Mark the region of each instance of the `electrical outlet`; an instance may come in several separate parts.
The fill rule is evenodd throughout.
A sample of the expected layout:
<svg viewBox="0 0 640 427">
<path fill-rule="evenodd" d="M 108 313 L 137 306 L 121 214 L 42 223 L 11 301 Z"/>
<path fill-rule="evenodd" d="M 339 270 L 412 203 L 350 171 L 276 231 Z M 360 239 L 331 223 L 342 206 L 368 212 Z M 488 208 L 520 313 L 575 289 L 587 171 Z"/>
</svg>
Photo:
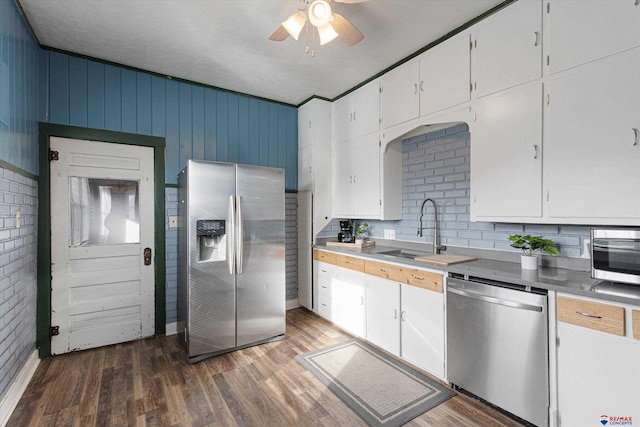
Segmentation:
<svg viewBox="0 0 640 427">
<path fill-rule="evenodd" d="M 395 239 L 395 229 L 384 229 L 384 239 Z"/>
<path fill-rule="evenodd" d="M 15 226 L 16 228 L 20 228 L 21 226 L 21 214 L 19 210 L 17 212 L 16 210 Z"/>
<path fill-rule="evenodd" d="M 176 216 L 169 216 L 169 228 L 177 228 L 178 226 L 178 217 Z"/>
</svg>

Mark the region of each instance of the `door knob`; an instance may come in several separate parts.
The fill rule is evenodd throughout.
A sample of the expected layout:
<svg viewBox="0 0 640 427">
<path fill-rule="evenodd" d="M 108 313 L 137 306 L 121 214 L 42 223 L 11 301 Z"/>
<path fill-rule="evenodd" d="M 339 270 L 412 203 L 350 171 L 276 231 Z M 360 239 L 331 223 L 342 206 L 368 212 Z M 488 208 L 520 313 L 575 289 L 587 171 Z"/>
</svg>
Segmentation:
<svg viewBox="0 0 640 427">
<path fill-rule="evenodd" d="M 145 248 L 143 253 L 144 261 L 144 265 L 149 266 L 147 265 L 151 265 L 152 257 L 152 252 L 151 248 L 147 248 L 149 247 Z"/>
</svg>

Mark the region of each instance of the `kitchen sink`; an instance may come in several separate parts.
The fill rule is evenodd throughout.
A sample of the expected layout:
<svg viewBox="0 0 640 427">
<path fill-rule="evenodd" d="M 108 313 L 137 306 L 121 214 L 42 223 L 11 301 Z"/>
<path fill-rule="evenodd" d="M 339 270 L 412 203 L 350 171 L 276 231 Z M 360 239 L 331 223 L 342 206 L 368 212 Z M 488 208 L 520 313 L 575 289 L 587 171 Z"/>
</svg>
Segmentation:
<svg viewBox="0 0 640 427">
<path fill-rule="evenodd" d="M 429 255 L 426 253 L 411 251 L 407 251 L 399 249 L 397 250 L 392 250 L 377 252 L 377 254 L 386 256 L 391 257 L 398 257 L 410 259 L 414 259 L 420 256 Z"/>
</svg>

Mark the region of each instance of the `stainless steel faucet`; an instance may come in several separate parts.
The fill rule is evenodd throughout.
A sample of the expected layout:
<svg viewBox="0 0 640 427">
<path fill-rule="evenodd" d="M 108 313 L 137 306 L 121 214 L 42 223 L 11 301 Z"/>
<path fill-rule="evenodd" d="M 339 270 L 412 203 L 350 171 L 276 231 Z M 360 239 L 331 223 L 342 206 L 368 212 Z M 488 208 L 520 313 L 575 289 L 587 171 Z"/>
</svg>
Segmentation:
<svg viewBox="0 0 640 427">
<path fill-rule="evenodd" d="M 446 246 L 443 246 L 438 243 L 438 222 L 437 209 L 435 201 L 430 198 L 426 198 L 422 203 L 420 210 L 419 223 L 417 233 L 417 237 L 422 237 L 422 233 L 423 229 L 422 222 L 424 211 L 424 207 L 427 202 L 431 202 L 433 204 L 434 212 L 434 222 L 433 249 L 433 254 L 439 254 L 441 250 L 446 250 Z"/>
</svg>

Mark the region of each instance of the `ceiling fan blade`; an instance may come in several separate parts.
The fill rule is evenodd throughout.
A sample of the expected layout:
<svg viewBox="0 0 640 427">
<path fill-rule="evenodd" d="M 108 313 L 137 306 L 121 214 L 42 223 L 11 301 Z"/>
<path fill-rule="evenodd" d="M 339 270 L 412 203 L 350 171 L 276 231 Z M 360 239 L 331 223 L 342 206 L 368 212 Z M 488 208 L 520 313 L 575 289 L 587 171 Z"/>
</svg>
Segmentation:
<svg viewBox="0 0 640 427">
<path fill-rule="evenodd" d="M 289 35 L 288 31 L 285 29 L 283 25 L 279 25 L 276 29 L 268 38 L 269 40 L 276 41 L 282 41 L 286 39 Z"/>
<path fill-rule="evenodd" d="M 333 20 L 331 21 L 331 25 L 338 34 L 339 36 L 347 45 L 352 46 L 358 43 L 364 39 L 364 35 L 352 24 L 345 18 L 341 15 L 333 12 Z"/>
</svg>

